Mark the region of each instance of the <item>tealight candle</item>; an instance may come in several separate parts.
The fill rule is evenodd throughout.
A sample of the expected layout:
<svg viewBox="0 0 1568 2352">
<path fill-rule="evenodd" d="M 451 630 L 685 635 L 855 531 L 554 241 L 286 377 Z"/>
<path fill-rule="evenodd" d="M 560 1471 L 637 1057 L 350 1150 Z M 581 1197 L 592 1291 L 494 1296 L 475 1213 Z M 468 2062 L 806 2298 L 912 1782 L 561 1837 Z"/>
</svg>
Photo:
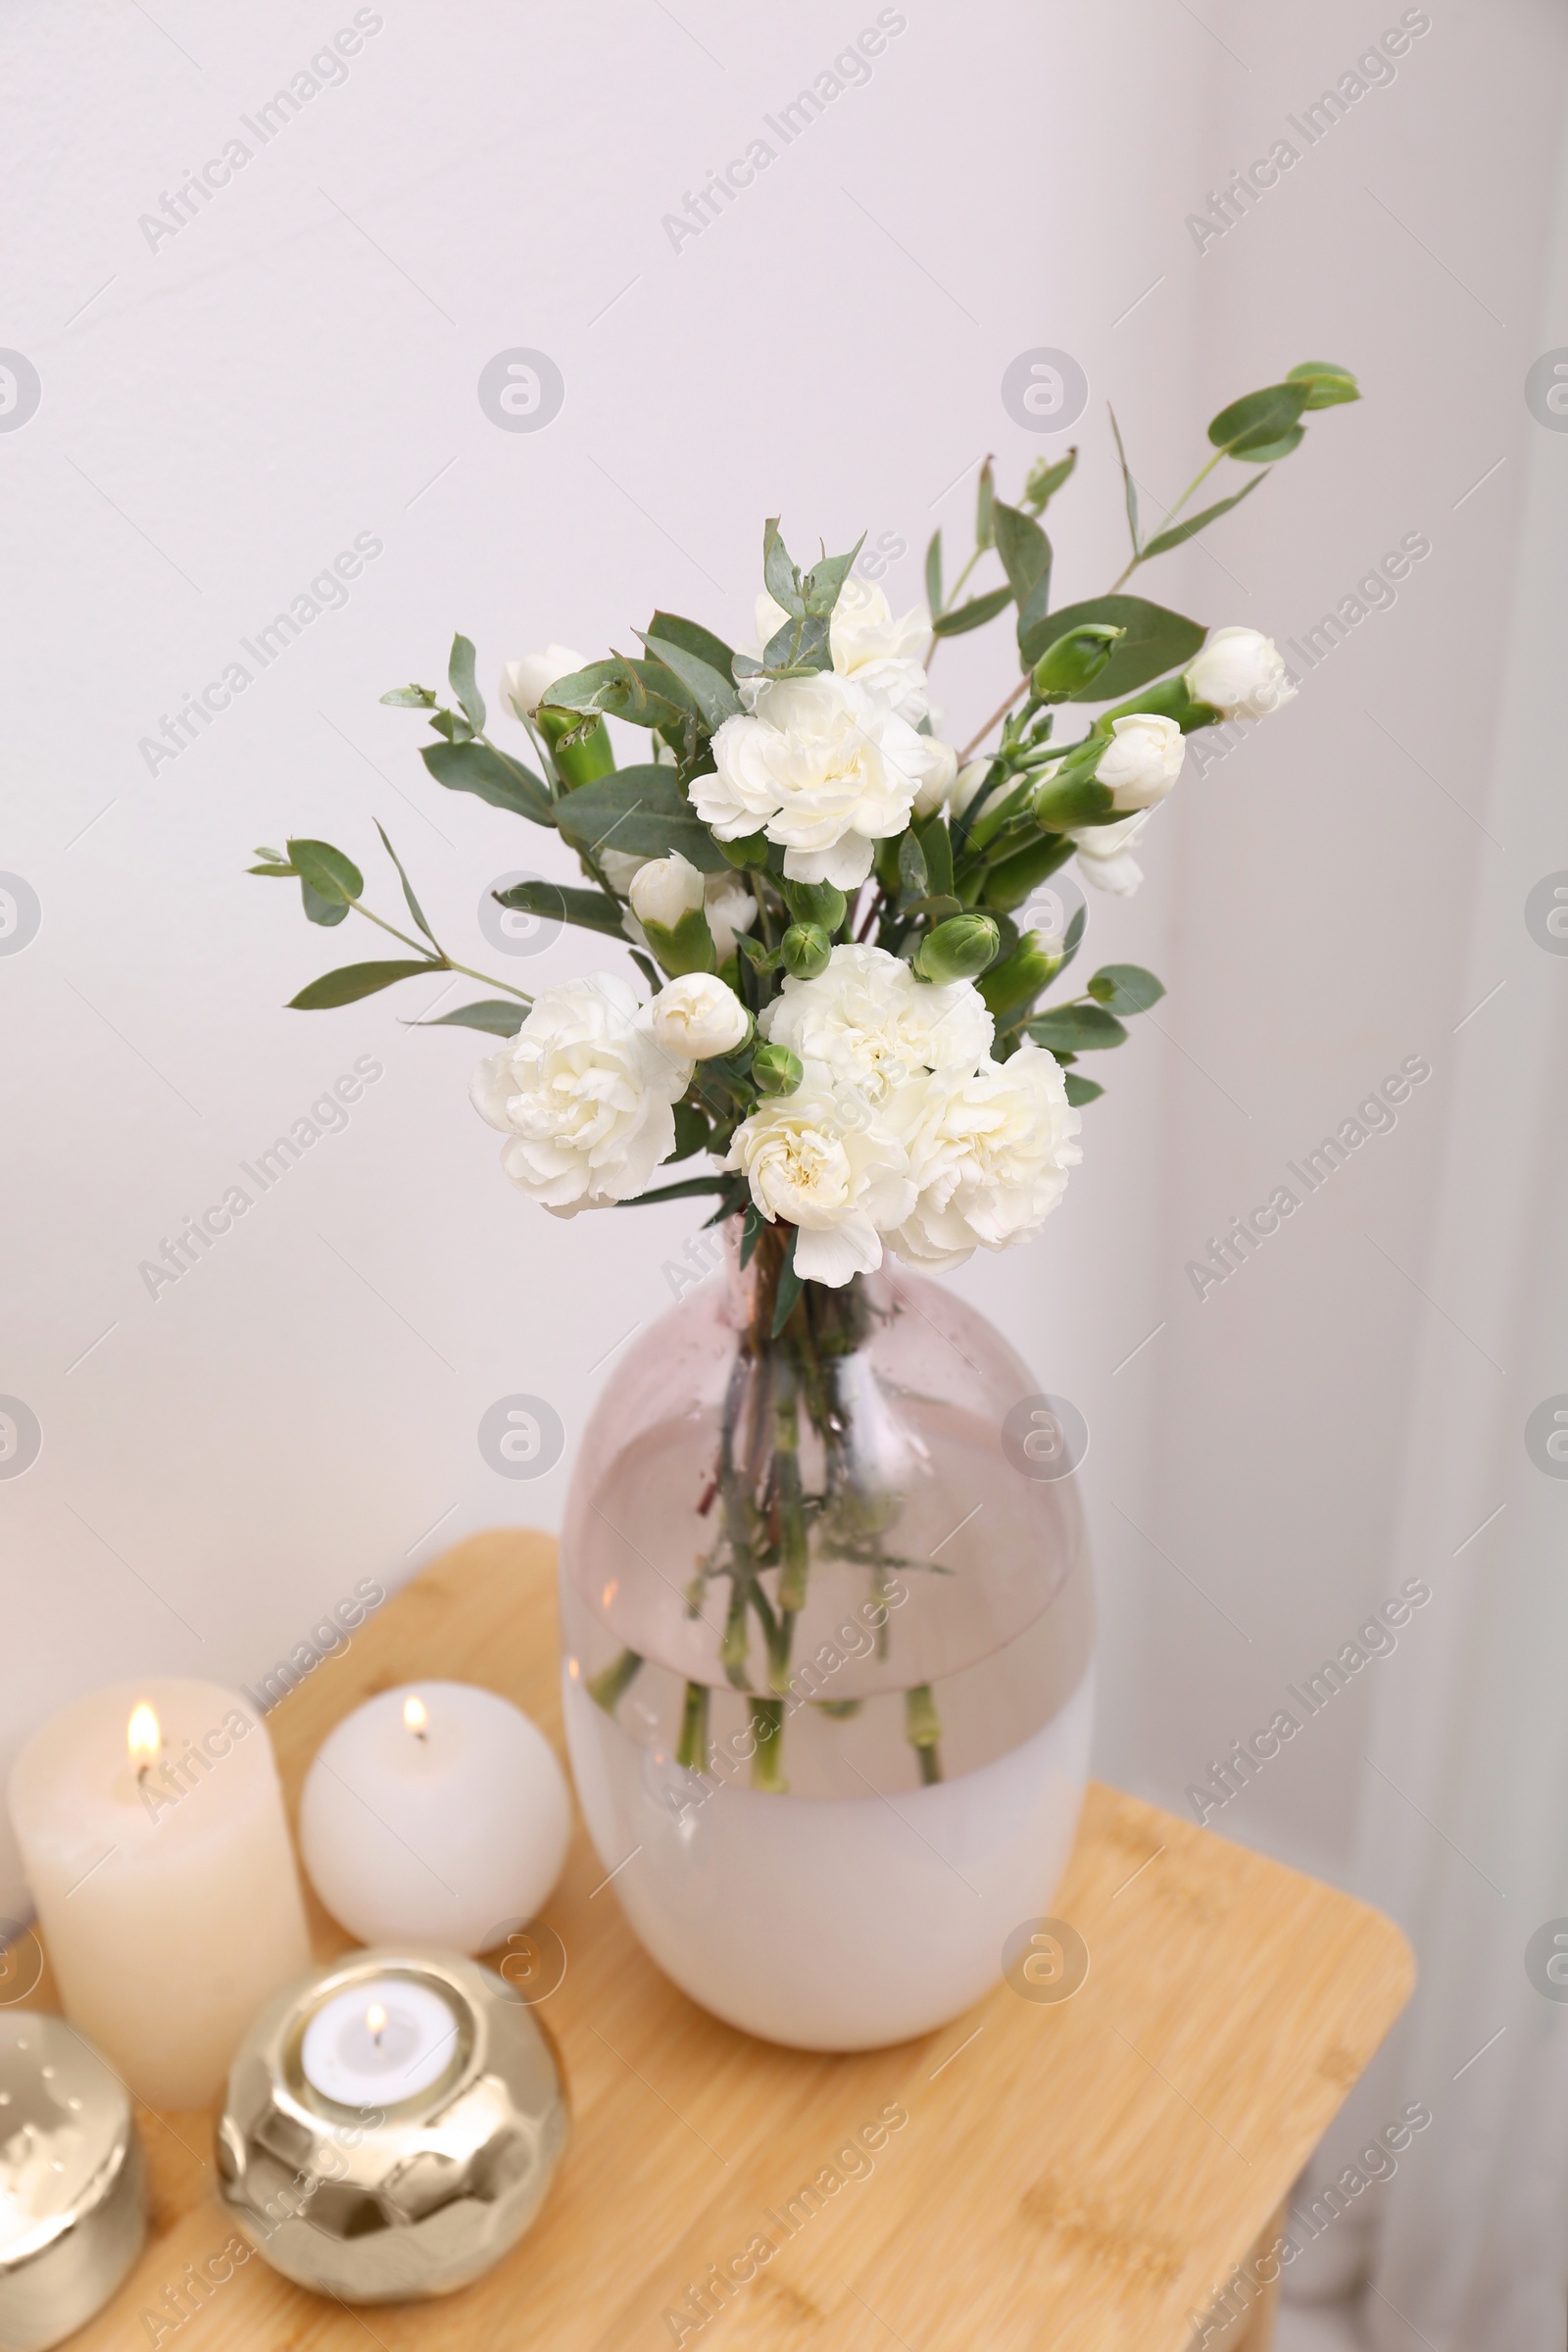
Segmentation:
<svg viewBox="0 0 1568 2352">
<path fill-rule="evenodd" d="M 549 1742 L 524 1714 L 493 1691 L 461 1684 L 430 1681 L 382 1692 L 346 1717 L 325 1740 L 307 1777 L 300 1811 L 300 1843 L 307 1874 L 327 1910 L 364 1943 L 420 1940 L 471 1953 L 485 1948 L 507 1925 L 535 1916 L 560 1875 L 569 1838 L 570 1814 L 565 1780 Z"/>
<path fill-rule="evenodd" d="M 275 2269 L 300 2284 L 353 2301 L 387 2301 L 446 2293 L 473 2278 L 505 2253 L 535 2218 L 566 2144 L 567 2113 L 560 2073 L 530 2006 L 492 1972 L 457 1955 L 396 1948 L 354 1952 L 281 1992 L 254 2022 L 235 2059 L 216 2141 L 220 2193 L 240 2229 Z"/>
<path fill-rule="evenodd" d="M 235 2046 L 260 2002 L 311 1963 L 303 1906 L 269 1735 L 253 1707 L 229 1690 L 195 1680 L 159 1678 L 98 1690 L 69 1706 L 32 1736 L 14 1764 L 8 1789 L 11 1816 L 67 2016 L 102 2050 L 137 2096 L 156 2108 L 201 2107 L 218 2094 Z"/>
</svg>

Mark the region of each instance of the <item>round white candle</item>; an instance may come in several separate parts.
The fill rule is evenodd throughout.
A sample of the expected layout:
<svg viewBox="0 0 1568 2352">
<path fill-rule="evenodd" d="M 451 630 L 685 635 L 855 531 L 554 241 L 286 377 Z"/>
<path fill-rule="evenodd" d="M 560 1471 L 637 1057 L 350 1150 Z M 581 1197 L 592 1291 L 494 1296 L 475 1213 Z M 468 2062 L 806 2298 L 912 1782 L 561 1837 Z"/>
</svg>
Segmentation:
<svg viewBox="0 0 1568 2352">
<path fill-rule="evenodd" d="M 68 2018 L 101 2048 L 137 2096 L 158 2109 L 204 2106 L 220 2092 L 231 2055 L 258 2005 L 311 1961 L 303 1906 L 269 1736 L 255 1709 L 229 1690 L 200 1681 L 156 1678 L 98 1690 L 69 1706 L 32 1736 L 12 1768 L 8 1790 L 11 1818 Z"/>
<path fill-rule="evenodd" d="M 369 1944 L 416 1939 L 469 1952 L 484 1949 L 500 1929 L 534 1916 L 558 1880 L 570 1835 L 569 1801 L 564 1775 L 547 1740 L 525 1715 L 492 1691 L 461 1684 L 430 1681 L 380 1693 L 334 1728 L 310 1769 L 302 1798 L 299 1838 L 307 1874 L 325 1906 L 355 1936 Z"/>
<path fill-rule="evenodd" d="M 318 2092 L 340 2104 L 377 2111 L 412 2097 L 437 2081 L 458 2057 L 459 2020 L 450 2003 L 429 1985 L 388 1976 L 354 1984 L 328 1999 L 308 2022 L 302 2040 L 301 2062 L 306 2078 Z"/>
</svg>

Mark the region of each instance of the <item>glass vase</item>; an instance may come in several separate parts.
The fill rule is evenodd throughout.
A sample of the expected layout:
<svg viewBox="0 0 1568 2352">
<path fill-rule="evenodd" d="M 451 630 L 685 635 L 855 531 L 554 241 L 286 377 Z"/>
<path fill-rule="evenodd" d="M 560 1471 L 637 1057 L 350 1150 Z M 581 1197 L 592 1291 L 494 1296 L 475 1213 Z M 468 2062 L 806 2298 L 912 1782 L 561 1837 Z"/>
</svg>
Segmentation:
<svg viewBox="0 0 1568 2352">
<path fill-rule="evenodd" d="M 619 1361 L 586 1431 L 570 1492 L 561 1556 L 564 1713 L 579 1800 L 612 1889 L 653 1959 L 695 1999 L 731 2024 L 779 2042 L 829 2051 L 873 2047 L 934 2029 L 963 2010 L 1001 1977 L 1003 1944 L 1019 1924 L 1046 1914 L 1072 1842 L 1086 1776 L 1092 1714 L 1093 1593 L 1080 1501 L 1052 1410 L 1017 1357 L 985 1319 L 941 1286 L 893 1265 L 836 1291 L 792 1284 L 781 1231 L 763 1225 L 745 1266 L 732 1221 L 723 1265 L 652 1325 Z"/>
</svg>

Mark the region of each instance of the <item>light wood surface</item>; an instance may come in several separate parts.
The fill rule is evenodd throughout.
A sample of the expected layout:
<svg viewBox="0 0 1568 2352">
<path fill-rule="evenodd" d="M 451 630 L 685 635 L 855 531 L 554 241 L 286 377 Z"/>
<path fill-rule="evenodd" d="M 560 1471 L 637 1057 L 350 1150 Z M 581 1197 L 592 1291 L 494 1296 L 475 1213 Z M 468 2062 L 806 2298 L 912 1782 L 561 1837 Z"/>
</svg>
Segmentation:
<svg viewBox="0 0 1568 2352">
<path fill-rule="evenodd" d="M 682 1996 L 640 1951 L 580 1826 L 564 1878 L 545 1914 L 569 1955 L 565 1982 L 538 2011 L 561 2051 L 573 2111 L 573 2143 L 531 2234 L 484 2281 L 438 2303 L 350 2309 L 294 2289 L 255 2258 L 180 2319 L 166 2295 L 232 2235 L 213 2189 L 210 2117 L 138 2113 L 154 2191 L 151 2241 L 120 2298 L 73 2342 L 83 2352 L 178 2343 L 181 2352 L 651 2352 L 678 2341 L 666 2312 L 761 2233 L 780 2250 L 683 2342 L 734 2352 L 1186 2352 L 1200 2313 L 1248 2255 L 1408 1994 L 1413 1966 L 1393 1925 L 1343 1894 L 1098 1784 L 1054 1909 L 1090 1945 L 1089 1980 L 1066 2003 L 1032 2004 L 1004 1986 L 940 2034 L 876 2054 L 825 2059 L 771 2047 L 717 2023 Z M 392 1600 L 268 1719 L 292 1805 L 309 1759 L 333 1722 L 370 1693 L 419 1676 L 473 1680 L 515 1699 L 561 1747 L 551 1540 L 508 1530 L 460 1544 Z M 889 2106 L 908 2121 L 788 2239 L 771 2217 Z M 1261 2350 L 1267 2325 L 1255 2316 L 1210 2341 Z M 328 1958 L 350 1941 L 314 1908 L 318 1951 Z M 47 1974 L 28 2005 L 53 2005 Z"/>
</svg>

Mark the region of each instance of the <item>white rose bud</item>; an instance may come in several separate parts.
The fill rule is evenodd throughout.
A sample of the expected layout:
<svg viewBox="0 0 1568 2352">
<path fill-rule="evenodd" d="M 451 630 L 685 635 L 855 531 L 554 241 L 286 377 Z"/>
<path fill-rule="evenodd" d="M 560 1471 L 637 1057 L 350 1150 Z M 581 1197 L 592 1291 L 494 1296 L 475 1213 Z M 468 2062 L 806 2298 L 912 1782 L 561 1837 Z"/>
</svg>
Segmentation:
<svg viewBox="0 0 1568 2352">
<path fill-rule="evenodd" d="M 503 670 L 501 690 L 502 698 L 519 718 L 532 719 L 556 681 L 587 666 L 587 658 L 559 644 L 552 644 L 540 652 L 530 653 L 507 664 Z"/>
<path fill-rule="evenodd" d="M 627 893 L 633 911 L 642 923 L 653 922 L 672 931 L 684 915 L 704 906 L 705 889 L 703 874 L 677 852 L 642 864 L 629 880 Z"/>
<path fill-rule="evenodd" d="M 1152 807 L 1170 791 L 1178 777 L 1186 751 L 1181 729 L 1167 716 L 1140 712 L 1119 716 L 1112 721 L 1112 741 L 1099 761 L 1096 778 L 1109 790 L 1117 812 L 1130 812 Z"/>
<path fill-rule="evenodd" d="M 728 986 L 713 974 L 693 972 L 670 981 L 654 1000 L 650 1010 L 654 1040 L 676 1060 L 696 1061 L 735 1052 L 746 1039 L 752 1018 Z"/>
<path fill-rule="evenodd" d="M 1184 673 L 1192 699 L 1208 704 L 1228 719 L 1239 717 L 1261 718 L 1295 698 L 1298 689 L 1288 681 L 1287 666 L 1272 640 L 1250 628 L 1237 626 L 1216 630 Z"/>
</svg>

